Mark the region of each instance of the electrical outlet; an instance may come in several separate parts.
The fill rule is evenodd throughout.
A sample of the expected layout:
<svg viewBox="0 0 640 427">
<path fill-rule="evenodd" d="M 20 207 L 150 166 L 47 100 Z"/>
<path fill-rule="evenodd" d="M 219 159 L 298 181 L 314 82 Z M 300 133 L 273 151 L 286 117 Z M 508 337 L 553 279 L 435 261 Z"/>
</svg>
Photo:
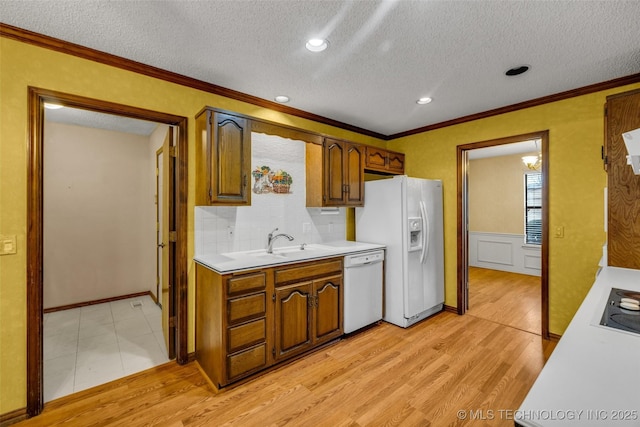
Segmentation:
<svg viewBox="0 0 640 427">
<path fill-rule="evenodd" d="M 235 229 L 235 227 L 233 226 L 228 226 L 227 229 L 227 236 L 229 240 L 232 240 L 234 235 Z"/>
<path fill-rule="evenodd" d="M 559 238 L 563 238 L 564 236 L 564 227 L 562 226 L 556 226 L 555 229 L 554 237 Z"/>
<path fill-rule="evenodd" d="M 4 236 L 0 236 L 0 255 L 4 255 L 15 254 L 17 253 L 17 243 L 16 235 L 8 235 Z"/>
<path fill-rule="evenodd" d="M 331 221 L 328 225 L 328 232 L 331 233 L 334 231 L 334 225 Z"/>
</svg>

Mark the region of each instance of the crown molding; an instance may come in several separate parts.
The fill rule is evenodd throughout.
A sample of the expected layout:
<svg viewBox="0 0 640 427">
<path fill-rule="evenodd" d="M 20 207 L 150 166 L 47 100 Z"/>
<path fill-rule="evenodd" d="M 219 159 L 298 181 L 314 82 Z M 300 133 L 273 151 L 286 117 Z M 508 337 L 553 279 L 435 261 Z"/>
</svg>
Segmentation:
<svg viewBox="0 0 640 427">
<path fill-rule="evenodd" d="M 387 139 L 386 135 L 297 109 L 283 105 L 278 103 L 206 82 L 118 56 L 27 30 L 0 23 L 0 36 L 16 40 L 39 47 L 45 48 L 119 68 L 162 80 L 255 105 L 312 121 L 332 126 L 383 140 Z"/>
<path fill-rule="evenodd" d="M 173 83 L 233 99 L 312 121 L 383 140 L 388 141 L 429 131 L 541 105 L 626 85 L 640 82 L 640 73 L 582 87 L 466 116 L 390 135 L 386 135 L 338 121 L 257 97 L 152 66 L 97 50 L 20 28 L 0 23 L 0 36 L 97 62 Z"/>
<path fill-rule="evenodd" d="M 631 75 L 562 92 L 490 110 L 426 126 L 387 136 L 387 140 L 391 140 L 463 123 L 529 108 L 545 104 L 559 101 L 575 97 L 585 95 L 626 85 L 640 82 L 640 73 Z"/>
</svg>

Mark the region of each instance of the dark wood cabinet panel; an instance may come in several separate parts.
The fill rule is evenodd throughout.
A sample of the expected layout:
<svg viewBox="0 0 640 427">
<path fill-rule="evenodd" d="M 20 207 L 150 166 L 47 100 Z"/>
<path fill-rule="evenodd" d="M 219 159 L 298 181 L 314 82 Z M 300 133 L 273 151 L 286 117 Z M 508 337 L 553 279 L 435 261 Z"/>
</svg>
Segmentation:
<svg viewBox="0 0 640 427">
<path fill-rule="evenodd" d="M 276 359 L 280 359 L 292 356 L 306 350 L 312 345 L 311 329 L 312 295 L 312 282 L 305 282 L 303 283 L 276 288 L 275 327 L 275 355 Z"/>
<path fill-rule="evenodd" d="M 276 341 L 275 354 L 276 359 L 284 359 L 301 353 L 321 344 L 341 336 L 343 332 L 343 314 L 342 259 L 334 259 L 301 266 L 296 266 L 276 269 L 275 274 L 276 303 L 275 314 Z"/>
<path fill-rule="evenodd" d="M 230 381 L 236 378 L 241 378 L 246 376 L 265 367 L 267 364 L 267 350 L 266 345 L 264 343 L 240 352 L 227 356 L 227 369 L 228 377 Z"/>
<path fill-rule="evenodd" d="M 229 299 L 227 302 L 227 311 L 229 325 L 250 319 L 264 316 L 266 312 L 266 296 L 264 292 L 258 294 Z"/>
<path fill-rule="evenodd" d="M 325 179 L 325 206 L 343 206 L 345 203 L 345 186 L 346 182 L 344 173 L 345 153 L 345 148 L 343 142 L 327 140 L 324 150 L 324 162 L 325 166 L 323 171 Z"/>
<path fill-rule="evenodd" d="M 384 171 L 387 167 L 388 155 L 388 151 L 374 147 L 366 147 L 366 158 L 365 167 L 368 169 L 380 170 Z"/>
<path fill-rule="evenodd" d="M 627 268 L 640 269 L 640 175 L 635 175 L 626 160 L 627 153 L 622 134 L 640 127 L 640 90 L 632 91 L 607 97 L 606 114 L 606 147 L 608 190 L 608 222 L 607 239 L 608 265 Z"/>
<path fill-rule="evenodd" d="M 266 332 L 267 330 L 265 317 L 261 319 L 242 324 L 237 326 L 228 328 L 228 334 L 227 347 L 229 352 L 232 353 L 252 345 L 266 341 Z"/>
<path fill-rule="evenodd" d="M 314 340 L 316 344 L 341 336 L 343 328 L 341 315 L 343 306 L 342 295 L 342 275 L 330 277 L 322 280 L 313 281 L 315 299 L 314 322 Z"/>
<path fill-rule="evenodd" d="M 196 360 L 202 369 L 217 387 L 222 387 L 267 369 L 284 360 L 299 356 L 317 346 L 328 342 L 341 336 L 343 332 L 343 258 L 331 258 L 323 260 L 306 262 L 232 274 L 219 274 L 196 263 Z"/>
<path fill-rule="evenodd" d="M 196 204 L 201 205 L 250 205 L 250 198 L 249 179 L 251 155 L 251 125 L 250 120 L 242 116 L 229 114 L 210 109 L 205 109 L 196 118 L 196 134 L 200 140 L 197 153 L 196 186 L 197 197 Z"/>
<path fill-rule="evenodd" d="M 203 370 L 216 386 L 221 387 L 252 374 L 272 364 L 271 350 L 273 339 L 271 323 L 273 319 L 271 297 L 273 290 L 273 282 L 268 270 L 260 270 L 246 273 L 221 275 L 196 263 L 196 359 Z"/>
<path fill-rule="evenodd" d="M 364 147 L 359 145 L 351 144 L 347 144 L 347 157 L 345 163 L 346 189 L 346 206 L 363 206 L 364 198 Z"/>
<path fill-rule="evenodd" d="M 405 155 L 401 153 L 389 152 L 388 155 L 388 171 L 397 174 L 404 174 Z"/>
<path fill-rule="evenodd" d="M 323 206 L 362 206 L 364 202 L 364 175 L 363 177 L 364 159 L 363 146 L 345 141 L 342 141 L 326 138 L 324 144 L 324 162 L 323 173 L 325 186 L 324 191 Z"/>
<path fill-rule="evenodd" d="M 365 161 L 364 167 L 366 171 L 385 174 L 404 174 L 404 154 L 370 146 L 366 146 Z"/>
<path fill-rule="evenodd" d="M 306 152 L 307 206 L 311 207 L 334 206 L 363 206 L 364 200 L 364 146 L 344 141 L 325 138 L 323 145 L 307 143 Z"/>
</svg>

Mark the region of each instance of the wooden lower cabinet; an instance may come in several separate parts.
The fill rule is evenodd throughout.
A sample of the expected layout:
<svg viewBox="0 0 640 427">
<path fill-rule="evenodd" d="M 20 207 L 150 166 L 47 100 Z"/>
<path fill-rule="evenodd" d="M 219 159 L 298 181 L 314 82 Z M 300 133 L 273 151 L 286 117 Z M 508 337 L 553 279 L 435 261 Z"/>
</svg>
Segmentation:
<svg viewBox="0 0 640 427">
<path fill-rule="evenodd" d="M 196 360 L 215 386 L 219 388 L 264 370 L 286 359 L 294 357 L 341 336 L 343 332 L 343 307 L 342 258 L 263 269 L 235 274 L 219 274 L 201 265 L 196 263 Z"/>
<path fill-rule="evenodd" d="M 342 335 L 343 327 L 342 321 L 343 303 L 343 296 L 342 275 L 331 277 L 313 282 L 314 293 L 313 328 L 313 336 L 315 344 L 328 341 Z"/>
<path fill-rule="evenodd" d="M 276 288 L 275 327 L 275 359 L 280 360 L 305 351 L 313 344 L 311 333 L 311 316 L 313 309 L 312 281 L 297 284 L 286 286 Z"/>
</svg>

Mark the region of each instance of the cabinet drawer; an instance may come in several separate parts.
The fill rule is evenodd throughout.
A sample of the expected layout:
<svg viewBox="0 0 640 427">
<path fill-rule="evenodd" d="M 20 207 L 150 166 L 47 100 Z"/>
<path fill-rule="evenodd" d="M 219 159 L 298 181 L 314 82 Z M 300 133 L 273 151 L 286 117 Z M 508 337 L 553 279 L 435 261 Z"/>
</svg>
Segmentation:
<svg viewBox="0 0 640 427">
<path fill-rule="evenodd" d="M 315 277 L 323 276 L 329 274 L 342 273 L 342 258 L 309 265 L 278 270 L 275 271 L 275 280 L 276 284 L 285 283 L 298 280 L 306 280 Z"/>
<path fill-rule="evenodd" d="M 237 277 L 232 277 L 227 280 L 227 295 L 235 295 L 264 289 L 266 285 L 265 273 L 261 272 Z"/>
<path fill-rule="evenodd" d="M 227 344 L 229 354 L 239 350 L 265 341 L 266 337 L 266 322 L 264 318 L 234 327 L 228 328 L 228 339 Z"/>
<path fill-rule="evenodd" d="M 266 308 L 266 293 L 262 292 L 257 294 L 243 297 L 234 298 L 227 301 L 227 308 L 228 322 L 231 324 L 264 316 Z"/>
<path fill-rule="evenodd" d="M 227 357 L 227 368 L 228 378 L 231 379 L 260 368 L 266 366 L 266 342 L 238 353 L 231 355 Z"/>
</svg>

